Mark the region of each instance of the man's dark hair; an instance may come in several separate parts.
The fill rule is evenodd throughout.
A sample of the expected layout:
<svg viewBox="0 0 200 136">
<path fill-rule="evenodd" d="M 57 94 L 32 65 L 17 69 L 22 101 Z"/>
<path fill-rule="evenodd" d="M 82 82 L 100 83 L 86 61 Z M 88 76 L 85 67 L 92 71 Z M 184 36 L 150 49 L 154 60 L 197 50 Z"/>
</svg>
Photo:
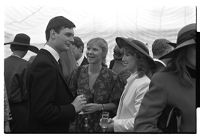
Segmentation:
<svg viewBox="0 0 200 136">
<path fill-rule="evenodd" d="M 59 16 L 52 18 L 49 22 L 48 24 L 45 32 L 46 36 L 46 40 L 48 41 L 50 36 L 50 30 L 53 30 L 51 29 L 55 30 L 56 33 L 59 33 L 61 29 L 66 28 L 74 28 L 75 26 L 75 24 L 66 18 L 62 16 Z"/>
<path fill-rule="evenodd" d="M 82 48 L 82 53 L 84 49 L 84 44 L 80 37 L 74 36 L 74 40 L 73 45 L 74 45 L 78 48 Z"/>
</svg>

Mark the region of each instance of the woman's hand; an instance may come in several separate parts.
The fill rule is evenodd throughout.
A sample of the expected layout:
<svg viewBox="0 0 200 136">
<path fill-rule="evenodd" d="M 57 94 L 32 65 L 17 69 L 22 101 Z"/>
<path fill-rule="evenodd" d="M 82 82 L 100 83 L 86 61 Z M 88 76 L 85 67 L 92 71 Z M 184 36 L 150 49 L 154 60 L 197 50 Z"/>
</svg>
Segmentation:
<svg viewBox="0 0 200 136">
<path fill-rule="evenodd" d="M 114 122 L 110 117 L 108 123 L 107 127 L 106 132 L 114 132 Z"/>
<path fill-rule="evenodd" d="M 85 105 L 83 110 L 84 112 L 84 114 L 94 113 L 95 112 L 101 110 L 101 104 L 93 103 L 89 103 Z"/>
</svg>

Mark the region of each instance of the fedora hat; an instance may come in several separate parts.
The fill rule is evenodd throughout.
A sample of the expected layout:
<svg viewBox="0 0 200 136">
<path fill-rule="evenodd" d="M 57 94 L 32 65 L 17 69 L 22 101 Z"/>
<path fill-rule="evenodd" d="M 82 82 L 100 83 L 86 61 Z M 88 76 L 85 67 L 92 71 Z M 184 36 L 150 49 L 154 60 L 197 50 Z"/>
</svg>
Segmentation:
<svg viewBox="0 0 200 136">
<path fill-rule="evenodd" d="M 173 46 L 175 46 L 175 49 L 168 53 L 160 57 L 159 59 L 171 58 L 172 57 L 176 54 L 181 50 L 185 48 L 186 47 L 193 45 L 196 45 L 196 36 L 197 32 L 196 23 L 192 23 L 194 24 L 190 24 L 185 26 L 178 32 L 177 41 L 176 43 L 168 43 L 171 44 Z"/>
<path fill-rule="evenodd" d="M 30 37 L 27 35 L 22 33 L 18 33 L 20 34 L 17 34 L 14 38 L 13 42 L 10 42 L 4 43 L 4 45 L 8 45 L 9 44 L 14 47 L 16 46 L 19 47 L 19 49 L 20 51 L 20 48 L 23 49 L 25 49 L 26 51 L 26 49 L 36 53 L 40 50 L 36 47 L 31 45 L 30 44 Z"/>
<path fill-rule="evenodd" d="M 132 38 L 129 38 L 117 37 L 116 40 L 117 43 L 120 48 L 125 47 L 123 46 L 131 47 L 135 49 L 141 53 L 141 54 L 145 55 L 152 64 L 155 65 L 155 63 L 153 59 L 149 54 L 149 51 L 145 44 L 139 41 Z"/>
</svg>

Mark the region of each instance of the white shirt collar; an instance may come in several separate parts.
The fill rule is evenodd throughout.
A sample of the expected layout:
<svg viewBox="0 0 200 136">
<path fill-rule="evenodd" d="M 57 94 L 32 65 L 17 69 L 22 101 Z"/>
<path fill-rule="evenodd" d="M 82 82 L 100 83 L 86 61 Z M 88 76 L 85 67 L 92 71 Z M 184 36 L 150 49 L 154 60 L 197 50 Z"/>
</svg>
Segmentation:
<svg viewBox="0 0 200 136">
<path fill-rule="evenodd" d="M 80 66 L 84 58 L 84 56 L 83 54 L 79 60 L 77 60 L 78 66 Z"/>
<path fill-rule="evenodd" d="M 53 57 L 54 57 L 57 62 L 58 62 L 59 58 L 60 60 L 59 54 L 54 50 L 56 49 L 54 49 L 50 46 L 46 44 L 43 48 L 44 49 L 50 52 Z"/>
<path fill-rule="evenodd" d="M 166 64 L 161 60 L 154 58 L 153 59 L 153 60 L 159 62 L 164 66 L 166 67 Z"/>
<path fill-rule="evenodd" d="M 131 74 L 127 80 L 127 83 L 131 81 L 137 77 L 139 75 L 137 74 L 139 73 L 135 72 Z"/>
</svg>

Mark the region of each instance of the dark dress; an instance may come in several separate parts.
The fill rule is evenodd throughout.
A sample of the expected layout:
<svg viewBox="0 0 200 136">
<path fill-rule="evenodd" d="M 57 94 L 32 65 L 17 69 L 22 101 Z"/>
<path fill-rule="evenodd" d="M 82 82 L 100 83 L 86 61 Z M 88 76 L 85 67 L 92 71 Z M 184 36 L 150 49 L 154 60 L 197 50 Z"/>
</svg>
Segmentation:
<svg viewBox="0 0 200 136">
<path fill-rule="evenodd" d="M 84 91 L 89 100 L 86 102 L 91 103 L 105 104 L 111 102 L 116 104 L 118 107 L 118 103 L 122 92 L 123 91 L 121 87 L 118 82 L 117 77 L 112 71 L 105 67 L 102 67 L 102 68 L 93 86 L 93 89 L 90 89 L 89 84 L 88 65 L 87 65 L 80 67 L 73 72 L 69 83 L 69 87 L 75 96 L 77 95 L 76 89 L 83 89 Z M 99 125 L 99 121 L 101 117 L 101 112 L 103 111 L 97 111 L 95 112 L 90 114 L 84 115 L 77 115 L 77 119 L 75 121 L 75 126 L 72 125 L 72 129 L 71 127 L 72 132 L 85 132 L 84 127 L 84 118 L 86 117 L 88 118 L 89 130 L 86 131 L 89 132 L 100 132 L 102 131 L 100 126 Z M 110 113 L 110 117 L 114 116 L 116 111 L 112 110 L 114 111 L 109 111 Z"/>
<path fill-rule="evenodd" d="M 84 57 L 83 62 L 82 60 L 81 66 L 89 64 L 88 63 L 88 61 L 86 57 Z"/>
</svg>

